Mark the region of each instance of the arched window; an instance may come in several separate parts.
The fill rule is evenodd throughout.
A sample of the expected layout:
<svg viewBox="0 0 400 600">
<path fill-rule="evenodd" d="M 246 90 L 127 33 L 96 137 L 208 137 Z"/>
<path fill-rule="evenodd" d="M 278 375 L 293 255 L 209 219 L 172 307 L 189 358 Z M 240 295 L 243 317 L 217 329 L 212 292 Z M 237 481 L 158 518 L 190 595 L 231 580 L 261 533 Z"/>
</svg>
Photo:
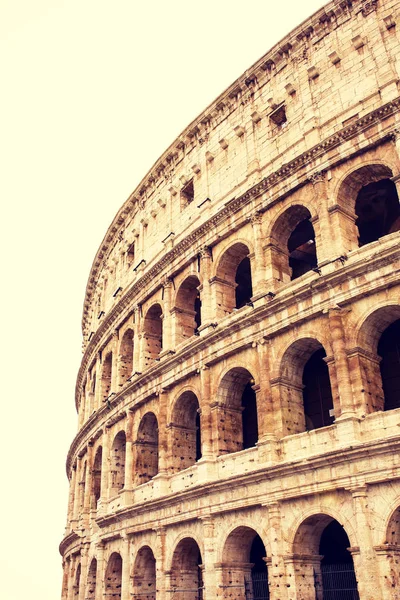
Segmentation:
<svg viewBox="0 0 400 600">
<path fill-rule="evenodd" d="M 378 344 L 378 354 L 381 358 L 380 369 L 382 380 L 382 384 L 384 395 L 384 410 L 390 410 L 400 407 L 400 318 L 388 327 L 383 333 Z"/>
<path fill-rule="evenodd" d="M 324 360 L 326 353 L 320 342 L 314 338 L 301 338 L 289 346 L 283 355 L 280 370 L 280 376 L 274 383 L 279 389 L 280 404 L 281 408 L 280 412 L 283 436 L 295 434 L 325 426 L 333 423 L 333 401 L 328 368 Z"/>
<path fill-rule="evenodd" d="M 175 329 L 176 333 L 175 338 L 176 343 L 178 344 L 196 334 L 201 324 L 201 305 L 200 294 L 198 290 L 200 283 L 199 279 L 195 276 L 191 275 L 184 280 L 180 287 L 176 296 L 175 306 L 172 312 L 175 317 Z"/>
<path fill-rule="evenodd" d="M 348 549 L 351 545 L 348 537 L 343 527 L 331 517 L 325 514 L 316 514 L 303 521 L 296 533 L 293 546 L 293 553 L 301 559 L 297 562 L 296 579 L 296 590 L 299 597 L 309 597 L 314 596 L 323 598 L 359 600 L 357 584 L 352 557 Z"/>
<path fill-rule="evenodd" d="M 222 566 L 223 570 L 223 582 L 227 598 L 235 598 L 235 600 L 246 600 L 249 598 L 260 600 L 269 600 L 270 595 L 269 593 L 268 574 L 266 562 L 267 553 L 263 541 L 256 531 L 249 527 L 240 526 L 230 533 L 224 545 Z"/>
<path fill-rule="evenodd" d="M 152 479 L 158 472 L 158 425 L 156 416 L 150 412 L 144 415 L 139 426 L 136 443 L 136 448 L 135 483 L 139 485 Z"/>
<path fill-rule="evenodd" d="M 93 558 L 90 564 L 87 580 L 87 586 L 86 591 L 85 600 L 95 600 L 96 596 L 96 584 L 97 566 L 97 562 L 96 558 Z"/>
<path fill-rule="evenodd" d="M 252 281 L 248 246 L 238 242 L 225 251 L 220 260 L 217 270 L 217 276 L 213 281 L 213 285 L 217 285 L 217 316 L 223 316 L 246 305 L 250 301 L 253 294 L 252 285 Z"/>
<path fill-rule="evenodd" d="M 240 366 L 227 372 L 221 382 L 218 391 L 218 454 L 223 454 L 235 452 L 255 446 L 258 440 L 258 429 L 256 396 L 253 388 L 254 380 L 250 372 Z"/>
<path fill-rule="evenodd" d="M 97 508 L 97 504 L 101 496 L 101 480 L 102 458 L 102 448 L 103 447 L 99 446 L 96 452 L 92 472 L 92 483 L 91 506 L 92 510 Z"/>
<path fill-rule="evenodd" d="M 358 193 L 355 205 L 355 211 L 357 216 L 356 223 L 359 235 L 359 247 L 374 241 L 388 234 L 400 230 L 400 209 L 399 200 L 395 184 L 389 179 L 383 179 L 363 186 Z"/>
<path fill-rule="evenodd" d="M 119 385 L 122 387 L 131 376 L 133 371 L 133 363 L 134 341 L 134 333 L 132 329 L 127 329 L 122 338 L 120 346 L 119 375 Z"/>
<path fill-rule="evenodd" d="M 303 371 L 303 394 L 304 410 L 307 430 L 317 429 L 334 423 L 333 408 L 333 401 L 331 388 L 328 368 L 324 360 L 326 354 L 324 349 L 320 348 L 311 355 L 306 364 Z"/>
<path fill-rule="evenodd" d="M 172 461 L 171 470 L 174 472 L 180 471 L 193 465 L 201 458 L 201 440 L 199 408 L 199 403 L 196 395 L 189 391 L 182 394 L 176 401 L 172 415 L 172 421 L 170 425 L 171 439 Z"/>
<path fill-rule="evenodd" d="M 115 552 L 111 554 L 107 566 L 105 576 L 105 597 L 111 597 L 115 600 L 121 600 L 122 572 L 122 568 L 123 562 L 121 556 Z"/>
<path fill-rule="evenodd" d="M 160 304 L 154 304 L 148 311 L 144 320 L 144 337 L 145 341 L 144 352 L 144 364 L 145 368 L 154 365 L 154 360 L 158 358 L 161 351 L 163 342 L 162 339 L 162 310 Z"/>
<path fill-rule="evenodd" d="M 156 600 L 156 561 L 153 552 L 148 546 L 144 546 L 139 550 L 134 564 L 133 573 L 133 600 Z"/>
<path fill-rule="evenodd" d="M 171 569 L 171 588 L 169 596 L 173 597 L 176 600 L 198 600 L 202 598 L 203 587 L 202 572 L 202 559 L 199 547 L 195 540 L 191 538 L 185 538 L 180 541 L 175 550 L 173 555 Z"/>
<path fill-rule="evenodd" d="M 109 352 L 104 359 L 102 371 L 101 387 L 102 395 L 102 400 L 105 401 L 109 397 L 111 389 L 112 373 L 112 354 L 113 353 Z"/>
<path fill-rule="evenodd" d="M 314 229 L 312 224 L 310 211 L 305 207 L 301 205 L 292 205 L 284 213 L 279 216 L 274 225 L 271 232 L 270 243 L 270 258 L 272 266 L 272 275 L 275 280 L 284 283 L 296 279 L 311 270 L 317 267 L 317 255 Z"/>
<path fill-rule="evenodd" d="M 124 488 L 125 474 L 125 465 L 126 443 L 125 431 L 120 431 L 114 439 L 111 451 L 111 493 L 115 494 Z"/>
</svg>

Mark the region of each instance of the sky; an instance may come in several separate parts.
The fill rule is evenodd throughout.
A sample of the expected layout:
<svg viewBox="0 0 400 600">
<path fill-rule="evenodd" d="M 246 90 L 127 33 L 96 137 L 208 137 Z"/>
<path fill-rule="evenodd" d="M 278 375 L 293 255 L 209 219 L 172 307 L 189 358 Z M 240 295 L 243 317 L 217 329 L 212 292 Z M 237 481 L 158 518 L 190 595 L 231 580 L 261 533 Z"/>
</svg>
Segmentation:
<svg viewBox="0 0 400 600">
<path fill-rule="evenodd" d="M 73 393 L 81 356 L 81 317 L 86 283 L 94 256 L 114 215 L 160 155 L 201 111 L 286 34 L 326 3 L 319 0 L 245 0 L 204 0 L 200 3 L 181 0 L 142 2 L 127 0 L 0 0 L 0 171 L 2 284 L 0 303 L 2 314 L 2 431 L 0 436 L 2 535 L 0 550 L 1 600 L 53 600 L 61 598 L 61 558 L 57 549 L 65 529 L 68 491 L 65 463 L 68 448 L 78 428 Z"/>
</svg>

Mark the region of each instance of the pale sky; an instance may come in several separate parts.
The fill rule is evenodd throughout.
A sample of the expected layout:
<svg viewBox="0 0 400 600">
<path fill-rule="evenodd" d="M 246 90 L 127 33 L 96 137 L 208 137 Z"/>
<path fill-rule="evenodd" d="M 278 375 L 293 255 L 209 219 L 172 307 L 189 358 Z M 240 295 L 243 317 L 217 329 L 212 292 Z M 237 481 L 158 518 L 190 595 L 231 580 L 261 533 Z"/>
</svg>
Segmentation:
<svg viewBox="0 0 400 600">
<path fill-rule="evenodd" d="M 68 489 L 65 467 L 66 453 L 76 431 L 77 421 L 74 404 L 75 382 L 81 356 L 81 313 L 87 279 L 93 258 L 115 214 L 158 157 L 209 103 L 294 27 L 326 3 L 319 0 L 262 0 L 204 0 L 198 3 L 181 0 L 144 2 L 125 0 L 0 0 L 0 186 L 3 230 L 0 238 L 3 274 L 1 299 L 3 344 L 2 429 L 0 437 L 1 477 L 1 514 L 0 575 L 2 600 L 59 600 L 61 596 L 61 558 L 57 549 L 65 530 Z"/>
</svg>

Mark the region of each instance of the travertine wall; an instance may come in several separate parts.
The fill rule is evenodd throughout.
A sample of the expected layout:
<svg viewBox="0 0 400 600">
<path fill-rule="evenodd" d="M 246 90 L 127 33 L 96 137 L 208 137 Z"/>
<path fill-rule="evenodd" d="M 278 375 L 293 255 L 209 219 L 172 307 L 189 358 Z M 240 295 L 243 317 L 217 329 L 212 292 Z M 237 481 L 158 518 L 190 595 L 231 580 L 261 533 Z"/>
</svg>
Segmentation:
<svg viewBox="0 0 400 600">
<path fill-rule="evenodd" d="M 329 558 L 320 559 L 332 522 L 346 536 L 345 560 L 354 568 L 360 600 L 400 599 L 400 462 L 400 393 L 395 355 L 387 350 L 387 339 L 398 348 L 400 309 L 400 216 L 397 191 L 400 187 L 399 4 L 397 0 L 331 2 L 278 44 L 197 118 L 167 150 L 118 213 L 97 253 L 89 278 L 83 316 L 84 353 L 76 388 L 79 430 L 67 458 L 70 493 L 66 534 L 60 546 L 64 567 L 62 599 L 145 598 L 149 600 L 253 599 L 256 573 L 269 577 L 259 597 L 274 600 L 321 600 L 327 590 L 322 571 Z"/>
</svg>

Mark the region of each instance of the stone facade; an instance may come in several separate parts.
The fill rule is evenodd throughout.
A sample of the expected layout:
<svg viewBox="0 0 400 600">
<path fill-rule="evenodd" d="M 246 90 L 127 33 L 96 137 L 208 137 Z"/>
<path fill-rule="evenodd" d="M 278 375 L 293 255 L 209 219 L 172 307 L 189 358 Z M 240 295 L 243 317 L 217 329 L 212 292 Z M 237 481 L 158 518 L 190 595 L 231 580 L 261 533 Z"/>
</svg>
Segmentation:
<svg viewBox="0 0 400 600">
<path fill-rule="evenodd" d="M 78 431 L 66 459 L 70 490 L 66 533 L 60 547 L 64 570 L 62 600 L 247 600 L 400 599 L 399 563 L 400 557 L 400 231 L 399 191 L 400 185 L 400 2 L 396 0 L 334 0 L 301 25 L 245 73 L 184 131 L 153 167 L 115 217 L 95 257 L 86 292 L 83 320 L 84 354 L 76 385 Z"/>
</svg>

